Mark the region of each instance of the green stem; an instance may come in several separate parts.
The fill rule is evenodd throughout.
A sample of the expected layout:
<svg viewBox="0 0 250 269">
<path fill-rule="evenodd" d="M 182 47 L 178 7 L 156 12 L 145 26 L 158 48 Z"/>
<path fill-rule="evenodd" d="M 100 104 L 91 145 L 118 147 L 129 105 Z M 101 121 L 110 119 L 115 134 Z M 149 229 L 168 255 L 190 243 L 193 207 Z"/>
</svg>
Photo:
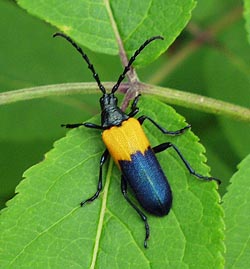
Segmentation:
<svg viewBox="0 0 250 269">
<path fill-rule="evenodd" d="M 237 120 L 250 122 L 250 109 L 222 101 L 214 99 L 191 93 L 189 93 L 173 89 L 141 83 L 137 83 L 137 86 L 142 94 L 148 94 L 160 97 L 164 101 L 168 103 L 214 114 L 227 116 Z M 0 105 L 15 103 L 15 102 L 28 100 L 56 96 L 61 96 L 77 94 L 91 94 L 100 92 L 95 83 L 66 83 L 64 84 L 49 85 L 4 92 L 0 94 Z M 126 83 L 122 83 L 120 87 L 119 91 L 125 93 L 127 90 L 130 84 Z M 106 82 L 102 84 L 108 89 L 112 88 L 114 82 Z"/>
<path fill-rule="evenodd" d="M 29 88 L 27 88 L 5 92 L 0 93 L 0 105 L 8 104 L 26 100 L 37 99 L 46 97 L 57 96 L 61 96 L 77 94 L 86 94 L 101 93 L 97 86 L 96 82 L 92 82 L 90 83 L 68 83 L 40 86 Z M 115 84 L 113 82 L 102 83 L 109 89 Z M 124 82 L 121 89 L 123 92 L 126 85 Z"/>
<path fill-rule="evenodd" d="M 142 92 L 147 94 L 154 95 L 162 98 L 167 103 L 181 106 L 201 111 L 206 112 L 213 114 L 226 116 L 241 121 L 245 121 L 250 122 L 250 109 L 222 101 L 200 95 L 195 94 L 181 91 L 169 88 L 155 86 L 148 84 L 142 84 Z"/>
</svg>

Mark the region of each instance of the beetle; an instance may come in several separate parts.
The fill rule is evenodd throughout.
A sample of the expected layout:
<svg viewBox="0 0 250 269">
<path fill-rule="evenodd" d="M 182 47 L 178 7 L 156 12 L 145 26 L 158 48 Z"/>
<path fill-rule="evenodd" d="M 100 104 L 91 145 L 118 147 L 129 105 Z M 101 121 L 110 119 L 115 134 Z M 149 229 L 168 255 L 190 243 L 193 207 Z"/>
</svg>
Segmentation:
<svg viewBox="0 0 250 269">
<path fill-rule="evenodd" d="M 138 214 L 144 222 L 145 228 L 145 232 L 144 247 L 147 248 L 147 243 L 150 234 L 150 230 L 147 217 L 139 207 L 129 198 L 127 188 L 129 185 L 141 207 L 149 213 L 156 216 L 164 216 L 169 213 L 172 203 L 172 194 L 170 186 L 166 177 L 156 157 L 156 154 L 172 147 L 184 164 L 189 173 L 201 179 L 208 181 L 214 180 L 220 183 L 220 180 L 213 177 L 204 176 L 198 173 L 193 169 L 177 147 L 170 142 L 166 142 L 154 147 L 151 146 L 141 126 L 145 120 L 149 121 L 164 134 L 173 136 L 182 134 L 192 126 L 188 125 L 181 129 L 174 131 L 167 130 L 154 121 L 153 119 L 145 115 L 140 116 L 137 120 L 134 116 L 140 111 L 137 105 L 140 94 L 136 96 L 131 105 L 131 111 L 127 114 L 118 107 L 118 100 L 115 94 L 124 78 L 126 74 L 130 69 L 132 64 L 144 48 L 154 40 L 163 40 L 162 36 L 154 36 L 146 40 L 133 55 L 128 62 L 110 93 L 107 93 L 105 88 L 101 82 L 98 75 L 88 57 L 78 45 L 68 36 L 62 33 L 55 33 L 52 37 L 61 37 L 65 39 L 79 52 L 91 71 L 94 78 L 97 83 L 102 95 L 99 101 L 101 109 L 101 125 L 90 123 L 62 124 L 63 127 L 70 128 L 75 128 L 82 126 L 94 129 L 98 129 L 102 131 L 102 138 L 106 148 L 101 157 L 99 171 L 99 178 L 96 192 L 89 198 L 79 203 L 82 206 L 89 202 L 93 202 L 100 195 L 103 185 L 102 169 L 110 154 L 121 172 L 121 190 L 122 194 L 126 200 Z"/>
</svg>

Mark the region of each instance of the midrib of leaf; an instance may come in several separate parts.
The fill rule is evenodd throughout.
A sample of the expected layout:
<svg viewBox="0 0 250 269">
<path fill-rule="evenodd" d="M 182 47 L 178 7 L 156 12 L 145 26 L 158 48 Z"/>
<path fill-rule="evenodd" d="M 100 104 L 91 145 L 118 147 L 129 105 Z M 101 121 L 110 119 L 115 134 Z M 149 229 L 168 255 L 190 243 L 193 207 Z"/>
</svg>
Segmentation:
<svg viewBox="0 0 250 269">
<path fill-rule="evenodd" d="M 108 0 L 103 0 L 105 6 L 109 17 L 110 19 L 111 25 L 114 31 L 114 32 L 116 39 L 121 41 L 121 37 L 119 33 L 118 28 L 113 15 L 110 5 L 110 1 Z"/>
<path fill-rule="evenodd" d="M 119 33 L 117 25 L 110 5 L 110 1 L 108 0 L 103 0 L 110 20 L 111 25 L 114 31 L 115 37 L 118 45 L 120 58 L 122 63 L 124 67 L 128 64 L 128 59 L 125 51 L 120 33 Z M 132 77 L 130 72 L 128 72 L 127 75 L 129 81 L 136 79 L 138 80 L 134 72 L 133 75 L 135 78 Z"/>
<path fill-rule="evenodd" d="M 103 0 L 105 6 L 110 20 L 111 25 L 114 31 L 115 37 L 117 41 L 119 49 L 119 52 L 121 56 L 126 56 L 123 45 L 121 37 L 119 32 L 118 29 L 116 22 L 114 18 L 113 13 L 111 9 L 110 2 L 109 0 Z M 123 63 L 124 67 L 127 63 L 124 63 L 123 61 Z M 123 60 L 123 57 L 121 57 L 121 60 Z"/>
<path fill-rule="evenodd" d="M 97 231 L 96 235 L 95 242 L 92 259 L 90 269 L 94 269 L 95 267 L 98 253 L 101 236 L 102 233 L 104 220 L 107 202 L 108 192 L 110 184 L 113 167 L 114 163 L 112 159 L 110 159 L 108 167 L 107 175 L 106 176 L 105 185 L 103 191 L 102 203 L 101 208 L 100 215 L 98 223 Z"/>
<path fill-rule="evenodd" d="M 109 190 L 111 175 L 113 166 L 113 162 L 111 159 L 109 162 L 108 170 L 105 182 L 105 186 L 104 186 L 102 203 L 100 215 L 98 225 L 95 242 L 92 259 L 90 269 L 94 269 L 95 267 L 98 253 L 101 236 L 103 227 L 103 225 L 105 214 L 107 202 L 108 188 Z M 105 6 L 113 29 L 114 31 L 115 36 L 118 43 L 120 55 L 127 57 L 126 56 L 121 37 L 111 9 L 109 0 L 103 0 Z M 126 65 L 128 63 L 122 63 Z"/>
</svg>

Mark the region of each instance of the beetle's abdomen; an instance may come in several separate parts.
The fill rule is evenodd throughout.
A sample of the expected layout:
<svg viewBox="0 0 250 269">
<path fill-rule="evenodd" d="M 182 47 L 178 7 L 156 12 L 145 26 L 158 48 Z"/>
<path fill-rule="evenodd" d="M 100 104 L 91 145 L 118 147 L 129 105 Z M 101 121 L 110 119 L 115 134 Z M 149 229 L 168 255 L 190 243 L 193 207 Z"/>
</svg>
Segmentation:
<svg viewBox="0 0 250 269">
<path fill-rule="evenodd" d="M 168 214 L 172 204 L 172 195 L 171 190 L 166 177 L 163 172 L 155 155 L 152 149 L 150 147 L 142 154 L 141 152 L 137 152 L 131 156 L 132 161 L 119 161 L 122 173 L 125 177 L 134 193 L 137 199 L 143 208 L 153 215 L 162 216 Z"/>
<path fill-rule="evenodd" d="M 105 144 L 114 160 L 119 167 L 123 175 L 126 179 L 140 204 L 145 210 L 152 214 L 160 216 L 166 215 L 170 210 L 172 202 L 172 196 L 170 187 L 157 159 L 139 122 L 135 118 L 130 118 L 123 122 L 121 126 L 115 126 L 103 132 L 102 137 Z"/>
</svg>

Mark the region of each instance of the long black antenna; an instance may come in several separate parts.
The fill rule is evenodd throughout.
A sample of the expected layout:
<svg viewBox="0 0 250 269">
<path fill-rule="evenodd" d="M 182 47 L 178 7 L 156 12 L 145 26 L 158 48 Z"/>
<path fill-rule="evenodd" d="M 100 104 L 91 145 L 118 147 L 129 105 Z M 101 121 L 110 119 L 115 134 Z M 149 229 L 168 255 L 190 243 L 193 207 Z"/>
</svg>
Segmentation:
<svg viewBox="0 0 250 269">
<path fill-rule="evenodd" d="M 106 91 L 104 87 L 101 83 L 99 77 L 94 68 L 92 63 L 90 61 L 87 56 L 79 46 L 68 36 L 62 33 L 56 33 L 52 36 L 55 37 L 59 36 L 64 38 L 73 45 L 73 46 L 81 55 L 83 59 L 87 62 L 88 66 L 88 67 L 91 71 L 93 75 L 93 76 L 97 83 L 99 88 L 102 92 L 104 95 L 106 92 Z"/>
<path fill-rule="evenodd" d="M 161 36 L 154 36 L 148 39 L 140 46 L 138 50 L 136 50 L 134 54 L 130 59 L 127 65 L 124 69 L 123 73 L 119 76 L 117 83 L 113 86 L 112 91 L 112 93 L 115 93 L 118 88 L 120 85 L 120 84 L 124 79 L 127 72 L 129 71 L 132 64 L 135 60 L 136 58 L 147 45 L 153 41 L 157 39 L 159 39 L 163 40 L 164 38 Z"/>
</svg>

